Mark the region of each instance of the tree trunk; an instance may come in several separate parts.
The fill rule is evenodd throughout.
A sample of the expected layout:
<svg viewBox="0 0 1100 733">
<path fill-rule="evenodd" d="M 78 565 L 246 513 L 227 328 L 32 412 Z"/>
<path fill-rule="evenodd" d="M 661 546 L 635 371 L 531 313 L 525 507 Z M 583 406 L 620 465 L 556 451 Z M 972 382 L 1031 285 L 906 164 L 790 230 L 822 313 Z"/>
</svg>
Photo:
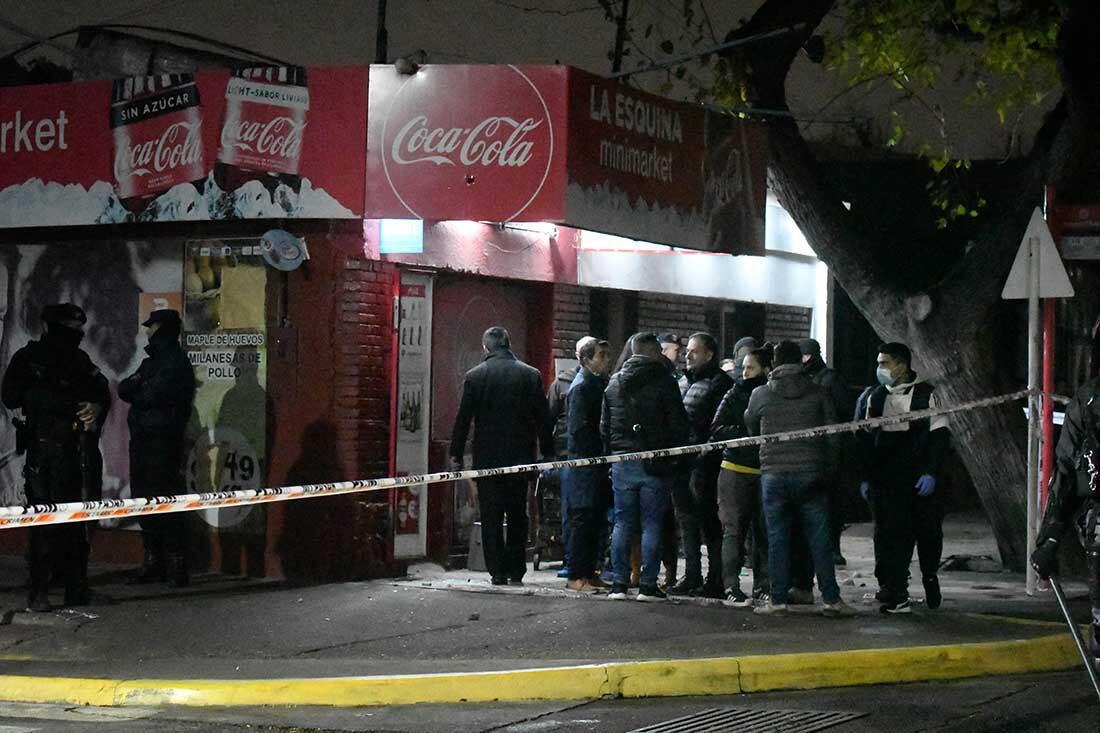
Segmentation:
<svg viewBox="0 0 1100 733">
<path fill-rule="evenodd" d="M 999 285 L 1011 261 L 1001 252 L 986 258 L 984 272 L 957 273 L 951 282 L 965 284 L 966 303 L 951 291 L 905 295 L 884 284 L 883 265 L 896 265 L 912 254 L 898 252 L 889 263 L 876 263 L 872 258 L 877 248 L 852 226 L 848 213 L 815 173 L 816 164 L 793 123 L 783 122 L 770 126 L 771 161 L 769 185 L 782 205 L 787 209 L 820 258 L 825 263 L 882 339 L 907 343 L 913 351 L 916 371 L 934 382 L 941 405 L 950 405 L 994 395 L 993 360 L 988 326 L 999 294 Z M 1020 571 L 1026 561 L 1026 471 L 1019 441 L 1024 425 L 1019 403 L 953 414 L 949 421 L 954 445 L 969 472 L 993 528 L 1004 565 Z"/>
<path fill-rule="evenodd" d="M 883 248 L 880 241 L 889 241 L 890 231 L 875 232 L 876 242 L 864 235 L 834 189 L 823 178 L 819 164 L 793 120 L 780 118 L 769 123 L 771 156 L 768 185 L 862 313 L 883 339 L 907 343 L 913 351 L 916 371 L 934 382 L 941 405 L 951 405 L 996 394 L 991 325 L 1002 287 L 1032 207 L 1040 202 L 1041 163 L 1064 117 L 1050 118 L 1031 157 L 1036 164 L 1019 173 L 1018 200 L 1002 213 L 987 212 L 987 231 L 942 282 L 923 285 L 906 283 L 906 259 L 920 254 Z M 1026 564 L 1026 472 L 1023 445 L 1025 423 L 1019 403 L 953 414 L 949 421 L 954 444 L 971 477 L 992 526 L 1004 566 L 1020 572 Z M 755 46 L 744 54 L 745 67 L 756 70 L 749 77 L 750 98 L 756 105 L 786 110 L 785 79 L 795 55 L 833 3 L 811 2 L 793 10 L 791 4 L 771 0 L 736 34 L 755 33 L 804 21 L 800 31 L 784 35 L 782 43 Z"/>
</svg>

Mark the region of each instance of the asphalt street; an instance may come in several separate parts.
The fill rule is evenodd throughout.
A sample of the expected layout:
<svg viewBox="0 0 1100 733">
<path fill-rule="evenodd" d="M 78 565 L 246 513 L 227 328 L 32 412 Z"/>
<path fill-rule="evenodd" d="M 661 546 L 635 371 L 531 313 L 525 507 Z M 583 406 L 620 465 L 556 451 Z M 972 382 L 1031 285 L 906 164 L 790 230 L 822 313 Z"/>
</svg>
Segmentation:
<svg viewBox="0 0 1100 733">
<path fill-rule="evenodd" d="M 61 733 L 133 733 L 307 731 L 384 731 L 388 733 L 418 733 L 438 731 L 449 733 L 578 733 L 583 732 L 624 733 L 690 716 L 723 717 L 785 715 L 789 721 L 794 711 L 807 715 L 827 712 L 848 713 L 854 718 L 825 729 L 839 733 L 891 732 L 895 733 L 1027 731 L 1088 732 L 1100 729 L 1100 706 L 1082 671 L 1024 676 L 990 678 L 949 683 L 930 683 L 732 696 L 508 704 L 427 705 L 341 709 L 317 707 L 221 709 L 76 708 L 53 705 L 0 704 L 0 733 L 56 732 Z M 746 731 L 745 723 L 731 723 L 729 727 L 706 730 Z"/>
</svg>

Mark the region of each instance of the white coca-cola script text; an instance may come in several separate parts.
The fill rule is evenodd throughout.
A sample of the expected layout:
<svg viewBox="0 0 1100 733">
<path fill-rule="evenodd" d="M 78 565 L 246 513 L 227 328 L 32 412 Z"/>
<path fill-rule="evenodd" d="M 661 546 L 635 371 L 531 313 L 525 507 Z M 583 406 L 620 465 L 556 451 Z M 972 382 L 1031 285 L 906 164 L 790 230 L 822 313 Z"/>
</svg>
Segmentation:
<svg viewBox="0 0 1100 733">
<path fill-rule="evenodd" d="M 221 144 L 224 149 L 235 147 L 243 150 L 290 159 L 299 157 L 306 123 L 289 117 L 281 116 L 266 122 L 243 119 L 235 124 L 227 122 L 222 129 Z"/>
<path fill-rule="evenodd" d="M 439 165 L 456 165 L 454 157 L 457 152 L 457 162 L 465 166 L 477 165 L 507 167 L 522 167 L 532 159 L 534 143 L 528 136 L 542 125 L 542 121 L 529 118 L 519 120 L 503 116 L 490 116 L 470 128 L 457 127 L 448 129 L 441 127 L 429 128 L 427 116 L 419 115 L 411 119 L 402 126 L 394 137 L 390 147 L 391 160 L 402 165 L 429 162 Z"/>
<path fill-rule="evenodd" d="M 199 161 L 202 155 L 201 126 L 200 120 L 185 122 L 177 122 L 167 127 L 158 139 L 139 142 L 132 145 L 122 145 L 117 148 L 114 161 L 114 172 L 116 179 L 120 182 L 131 176 L 143 176 L 148 174 L 191 165 Z"/>
</svg>

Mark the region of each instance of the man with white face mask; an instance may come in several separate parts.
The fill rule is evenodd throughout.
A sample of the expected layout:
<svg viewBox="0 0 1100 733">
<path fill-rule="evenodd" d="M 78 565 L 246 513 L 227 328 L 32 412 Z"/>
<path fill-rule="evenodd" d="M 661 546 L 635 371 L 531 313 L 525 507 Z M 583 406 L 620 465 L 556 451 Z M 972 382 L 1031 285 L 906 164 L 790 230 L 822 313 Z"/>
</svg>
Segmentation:
<svg viewBox="0 0 1100 733">
<path fill-rule="evenodd" d="M 860 491 L 871 506 L 874 522 L 875 572 L 880 588 L 875 597 L 882 602 L 881 611 L 888 614 L 910 614 L 908 575 L 913 550 L 916 545 L 928 609 L 937 609 L 942 601 L 937 573 L 943 546 L 942 511 L 936 490 L 939 471 L 948 445 L 949 434 L 945 417 L 940 416 L 890 425 L 860 433 L 862 481 Z M 908 347 L 899 343 L 887 343 L 878 347 L 876 375 L 879 385 L 863 392 L 856 409 L 856 419 L 886 417 L 937 407 L 934 386 L 918 378 L 910 366 L 912 358 Z"/>
</svg>

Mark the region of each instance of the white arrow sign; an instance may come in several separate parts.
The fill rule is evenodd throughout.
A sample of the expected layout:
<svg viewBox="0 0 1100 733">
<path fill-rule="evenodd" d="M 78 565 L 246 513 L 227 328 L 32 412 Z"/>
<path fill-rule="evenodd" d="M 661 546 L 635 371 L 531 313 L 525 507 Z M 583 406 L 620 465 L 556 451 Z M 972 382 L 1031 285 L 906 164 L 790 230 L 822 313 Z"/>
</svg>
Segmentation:
<svg viewBox="0 0 1100 733">
<path fill-rule="evenodd" d="M 1029 259 L 1033 250 L 1038 260 L 1039 272 L 1038 284 L 1039 288 L 1038 297 L 1043 298 L 1074 297 L 1074 291 L 1050 232 L 1039 208 L 1037 206 L 1034 210 L 1002 292 L 1002 299 L 1027 299 L 1029 295 Z M 1033 242 L 1036 246 L 1032 251 Z"/>
</svg>

